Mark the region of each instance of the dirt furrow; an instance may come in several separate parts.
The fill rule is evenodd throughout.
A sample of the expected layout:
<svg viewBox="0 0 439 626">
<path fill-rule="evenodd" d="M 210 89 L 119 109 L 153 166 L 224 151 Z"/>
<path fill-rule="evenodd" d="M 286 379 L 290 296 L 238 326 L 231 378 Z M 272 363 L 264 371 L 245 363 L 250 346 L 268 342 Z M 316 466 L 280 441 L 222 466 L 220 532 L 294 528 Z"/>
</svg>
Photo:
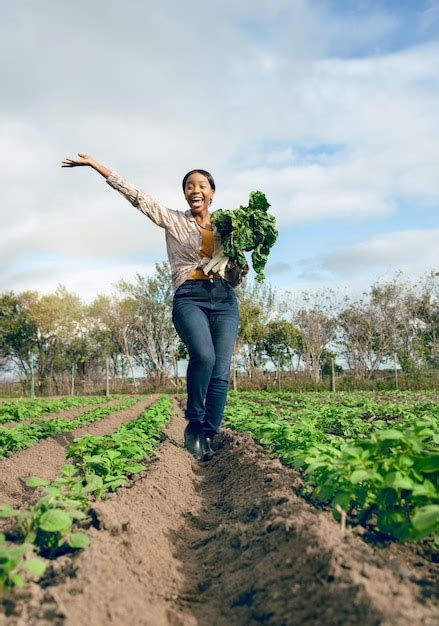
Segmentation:
<svg viewBox="0 0 439 626">
<path fill-rule="evenodd" d="M 276 626 L 330 626 L 360 623 L 364 626 L 434 626 L 439 616 L 437 610 L 422 598 L 417 584 L 398 571 L 398 563 L 389 562 L 350 532 L 344 534 L 329 513 L 315 509 L 293 492 L 300 480 L 295 472 L 268 458 L 250 437 L 226 431 L 218 438 L 216 459 L 206 464 L 199 464 L 181 447 L 184 424 L 180 410 L 176 408 L 177 415 L 167 429 L 168 438 L 160 447 L 160 459 L 149 462 L 145 471 L 129 484 L 93 507 L 94 526 L 90 531 L 92 546 L 76 556 L 58 559 L 39 585 L 33 584 L 25 602 L 9 605 L 9 617 L 0 622 L 11 626 L 40 625 L 76 626 L 85 622 L 98 626 L 112 624 L 119 626 L 219 626 L 265 624 Z"/>
<path fill-rule="evenodd" d="M 133 419 L 147 408 L 158 396 L 151 397 L 125 410 L 113 413 L 92 424 L 83 426 L 75 430 L 42 440 L 34 445 L 29 447 L 14 455 L 0 460 L 0 503 L 8 503 L 17 508 L 22 506 L 27 502 L 34 492 L 26 488 L 24 482 L 30 476 L 35 475 L 48 480 L 56 478 L 59 468 L 66 463 L 65 455 L 67 447 L 74 438 L 83 436 L 87 434 L 96 435 L 104 435 L 112 432 L 125 422 Z"/>
</svg>

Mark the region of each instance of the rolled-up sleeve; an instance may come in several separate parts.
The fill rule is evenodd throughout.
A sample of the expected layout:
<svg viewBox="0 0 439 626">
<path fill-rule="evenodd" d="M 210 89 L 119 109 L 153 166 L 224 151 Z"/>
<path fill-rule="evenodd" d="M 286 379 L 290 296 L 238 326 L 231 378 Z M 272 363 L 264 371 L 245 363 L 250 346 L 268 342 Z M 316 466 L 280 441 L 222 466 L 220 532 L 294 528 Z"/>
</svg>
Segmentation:
<svg viewBox="0 0 439 626">
<path fill-rule="evenodd" d="M 170 231 L 174 231 L 176 226 L 176 211 L 165 207 L 141 189 L 131 184 L 116 172 L 112 172 L 106 181 L 109 185 L 123 195 L 131 204 L 148 217 L 157 225 Z"/>
</svg>

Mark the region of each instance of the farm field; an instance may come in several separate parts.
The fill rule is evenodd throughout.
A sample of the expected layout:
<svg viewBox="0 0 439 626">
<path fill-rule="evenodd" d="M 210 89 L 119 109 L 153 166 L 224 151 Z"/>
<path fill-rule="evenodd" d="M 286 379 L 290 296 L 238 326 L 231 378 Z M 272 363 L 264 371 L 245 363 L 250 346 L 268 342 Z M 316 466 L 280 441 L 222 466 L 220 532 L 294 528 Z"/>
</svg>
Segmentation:
<svg viewBox="0 0 439 626">
<path fill-rule="evenodd" d="M 23 409 L 8 407 L 3 426 L 4 455 L 0 460 L 0 531 L 4 538 L 0 552 L 0 624 L 94 624 L 197 625 L 262 624 L 285 625 L 434 625 L 439 617 L 437 598 L 439 527 L 438 477 L 439 473 L 439 396 L 436 392 L 307 394 L 250 392 L 229 394 L 224 430 L 215 440 L 216 458 L 200 465 L 182 448 L 184 396 L 160 396 L 97 398 L 74 406 L 49 404 L 42 410 L 35 404 Z M 18 445 L 12 445 L 7 435 L 19 427 Z"/>
</svg>

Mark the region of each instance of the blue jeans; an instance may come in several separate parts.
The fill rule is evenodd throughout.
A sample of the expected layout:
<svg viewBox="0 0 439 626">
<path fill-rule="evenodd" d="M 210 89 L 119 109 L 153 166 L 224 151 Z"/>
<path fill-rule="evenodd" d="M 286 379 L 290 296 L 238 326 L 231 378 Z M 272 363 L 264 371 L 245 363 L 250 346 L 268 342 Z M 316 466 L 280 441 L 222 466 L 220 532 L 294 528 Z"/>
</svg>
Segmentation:
<svg viewBox="0 0 439 626">
<path fill-rule="evenodd" d="M 187 370 L 187 408 L 185 414 L 188 420 L 202 423 L 206 432 L 218 432 L 222 421 L 227 397 L 231 359 L 239 325 L 239 312 L 237 300 L 233 287 L 222 278 L 207 280 L 186 280 L 176 291 L 174 296 L 172 317 L 177 333 L 187 348 L 189 355 L 189 362 Z"/>
</svg>

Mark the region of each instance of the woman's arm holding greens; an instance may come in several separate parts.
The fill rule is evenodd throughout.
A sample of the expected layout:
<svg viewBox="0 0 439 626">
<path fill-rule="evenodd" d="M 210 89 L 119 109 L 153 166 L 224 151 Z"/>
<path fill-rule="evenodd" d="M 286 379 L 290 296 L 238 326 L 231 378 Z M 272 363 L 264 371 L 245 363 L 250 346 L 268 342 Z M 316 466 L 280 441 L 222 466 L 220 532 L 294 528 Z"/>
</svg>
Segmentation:
<svg viewBox="0 0 439 626">
<path fill-rule="evenodd" d="M 101 174 L 105 179 L 108 179 L 112 172 L 107 168 L 96 161 L 89 155 L 82 153 L 78 153 L 79 159 L 72 159 L 66 158 L 62 163 L 62 167 L 68 167 L 87 166 L 91 167 Z"/>
</svg>

